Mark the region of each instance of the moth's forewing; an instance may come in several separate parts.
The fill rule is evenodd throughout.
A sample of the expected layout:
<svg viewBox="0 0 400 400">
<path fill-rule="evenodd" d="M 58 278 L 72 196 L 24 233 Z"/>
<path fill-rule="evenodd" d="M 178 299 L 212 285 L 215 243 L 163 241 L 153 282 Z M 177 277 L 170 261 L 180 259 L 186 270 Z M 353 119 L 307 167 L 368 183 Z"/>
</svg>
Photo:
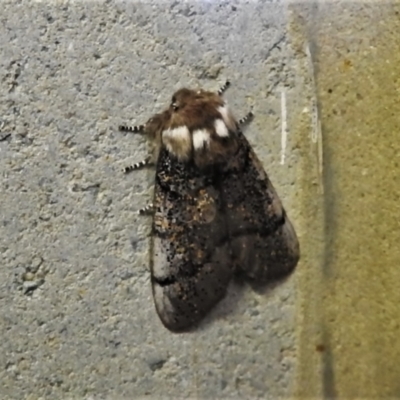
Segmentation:
<svg viewBox="0 0 400 400">
<path fill-rule="evenodd" d="M 299 258 L 299 243 L 292 225 L 273 186 L 261 164 L 244 135 L 238 131 L 239 150 L 235 159 L 228 162 L 227 168 L 221 188 L 221 193 L 228 207 L 226 218 L 231 238 L 231 243 L 234 259 L 238 267 L 250 278 L 259 283 L 267 282 L 272 279 L 279 278 L 291 272 L 295 267 Z"/>
<path fill-rule="evenodd" d="M 223 298 L 234 271 L 230 252 L 228 230 L 224 218 L 224 213 L 219 191 L 211 184 L 216 178 L 212 169 L 200 174 L 198 169 L 194 164 L 179 161 L 164 149 L 160 154 L 157 167 L 154 202 L 155 210 L 152 240 L 152 258 L 151 263 L 153 294 L 157 312 L 164 325 L 172 331 L 181 331 L 190 328 L 202 319 L 217 302 Z"/>
</svg>

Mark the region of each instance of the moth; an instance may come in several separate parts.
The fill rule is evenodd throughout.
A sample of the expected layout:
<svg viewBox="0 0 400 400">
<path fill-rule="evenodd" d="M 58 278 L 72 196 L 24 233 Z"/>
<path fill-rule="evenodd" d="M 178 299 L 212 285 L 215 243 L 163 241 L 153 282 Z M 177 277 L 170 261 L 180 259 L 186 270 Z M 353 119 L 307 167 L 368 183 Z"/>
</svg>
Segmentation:
<svg viewBox="0 0 400 400">
<path fill-rule="evenodd" d="M 156 310 L 164 326 L 172 332 L 186 331 L 198 324 L 225 295 L 228 286 L 234 275 L 238 273 L 251 281 L 262 283 L 285 276 L 294 269 L 299 259 L 299 243 L 294 229 L 274 188 L 260 162 L 242 131 L 242 126 L 252 117 L 252 113 L 237 121 L 222 96 L 228 86 L 229 81 L 217 92 L 183 88 L 174 93 L 168 108 L 149 119 L 143 126 L 120 126 L 119 130 L 145 134 L 153 145 L 152 154 L 145 160 L 124 169 L 126 173 L 148 165 L 155 165 L 155 182 L 153 203 L 139 211 L 143 213 L 149 212 L 153 215 L 150 259 L 152 291 Z"/>
</svg>

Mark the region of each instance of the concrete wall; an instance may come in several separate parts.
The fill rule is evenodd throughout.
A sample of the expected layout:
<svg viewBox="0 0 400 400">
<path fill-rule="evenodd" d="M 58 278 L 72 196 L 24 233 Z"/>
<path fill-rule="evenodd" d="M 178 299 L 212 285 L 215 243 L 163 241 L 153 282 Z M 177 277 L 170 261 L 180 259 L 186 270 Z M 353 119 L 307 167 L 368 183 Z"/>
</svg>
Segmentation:
<svg viewBox="0 0 400 400">
<path fill-rule="evenodd" d="M 5 399 L 259 398 L 270 399 L 365 395 L 365 387 L 347 389 L 346 372 L 350 367 L 340 358 L 342 330 L 354 332 L 351 319 L 335 318 L 347 312 L 340 305 L 343 298 L 357 298 L 353 283 L 359 278 L 355 273 L 342 297 L 340 281 L 331 279 L 339 269 L 333 261 L 341 245 L 331 246 L 330 228 L 340 217 L 330 211 L 342 199 L 330 184 L 335 164 L 342 175 L 337 185 L 349 178 L 348 189 L 364 175 L 347 176 L 341 156 L 325 158 L 336 142 L 332 133 L 325 143 L 324 118 L 328 118 L 332 98 L 348 110 L 358 98 L 348 81 L 370 87 L 372 82 L 357 72 L 365 67 L 347 55 L 339 60 L 337 40 L 347 37 L 364 39 L 368 33 L 376 40 L 375 53 L 360 60 L 366 64 L 384 53 L 389 65 L 395 54 L 392 24 L 397 24 L 393 6 L 355 5 L 344 21 L 341 5 L 329 9 L 310 4 L 288 5 L 276 2 L 133 2 L 2 2 L 0 37 L 0 260 L 0 398 Z M 119 123 L 141 123 L 168 104 L 172 92 L 182 86 L 200 86 L 215 90 L 228 78 L 233 84 L 226 96 L 239 118 L 253 106 L 256 118 L 246 131 L 280 195 L 301 239 L 302 259 L 298 269 L 289 279 L 257 293 L 239 282 L 233 283 L 226 298 L 193 334 L 172 334 L 161 325 L 152 302 L 148 267 L 150 219 L 134 213 L 149 202 L 154 174 L 146 170 L 123 176 L 121 168 L 147 156 L 144 139 L 117 131 Z M 369 41 L 350 47 L 349 54 L 369 51 Z M 360 142 L 352 129 L 346 134 L 355 141 L 341 147 L 343 153 Z M 388 396 L 399 392 L 390 377 L 385 382 Z M 365 375 L 365 383 L 376 378 L 367 364 Z M 400 325 L 381 320 L 393 334 Z M 386 304 L 399 316 L 390 295 Z M 342 68 L 353 75 L 333 75 Z M 346 252 L 340 260 L 345 276 Z M 357 163 L 355 150 L 347 160 Z M 357 250 L 364 240 L 356 234 Z M 364 351 L 374 346 L 373 335 Z M 368 308 L 361 309 L 360 325 Z M 327 123 L 332 132 L 338 122 Z M 357 302 L 344 304 L 357 310 Z M 361 120 L 349 119 L 357 128 Z M 375 365 L 373 355 L 365 361 Z M 379 385 L 368 393 L 379 393 Z M 358 196 L 349 194 L 349 203 Z M 380 79 L 390 78 L 382 72 Z"/>
</svg>

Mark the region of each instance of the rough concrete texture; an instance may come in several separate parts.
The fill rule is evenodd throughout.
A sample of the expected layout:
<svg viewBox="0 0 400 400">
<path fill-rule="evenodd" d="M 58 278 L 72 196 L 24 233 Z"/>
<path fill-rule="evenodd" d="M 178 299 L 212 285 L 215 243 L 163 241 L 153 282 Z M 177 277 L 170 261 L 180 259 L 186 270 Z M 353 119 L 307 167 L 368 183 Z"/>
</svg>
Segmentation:
<svg viewBox="0 0 400 400">
<path fill-rule="evenodd" d="M 321 2 L 286 5 L 266 2 L 128 3 L 42 3 L 2 1 L 0 36 L 0 258 L 0 399 L 277 398 L 399 398 L 399 253 L 398 160 L 399 155 L 399 3 Z M 142 138 L 116 131 L 119 123 L 140 123 L 167 105 L 173 91 L 184 85 L 216 89 L 228 78 L 234 83 L 226 96 L 239 117 L 254 106 L 256 118 L 246 132 L 270 175 L 297 229 L 303 254 L 298 270 L 287 280 L 257 293 L 239 282 L 233 283 L 227 296 L 193 334 L 172 334 L 161 325 L 153 306 L 149 277 L 149 219 L 134 214 L 150 200 L 154 175 L 148 170 L 124 176 L 120 168 L 147 156 L 147 146 Z M 283 133 L 286 119 L 286 146 Z"/>
<path fill-rule="evenodd" d="M 266 167 L 301 237 L 302 231 L 296 198 L 301 189 L 296 178 L 301 171 L 295 144 L 296 131 L 290 121 L 304 109 L 305 83 L 301 77 L 304 71 L 297 66 L 287 31 L 288 10 L 280 3 L 235 1 L 186 3 L 38 2 L 8 0 L 2 2 L 0 37 L 1 48 L 0 69 L 1 92 L 0 105 L 0 215 L 1 297 L 0 398 L 5 399 L 76 399 L 191 398 L 286 398 L 292 393 L 296 368 L 296 275 L 258 294 L 240 283 L 233 284 L 226 298 L 194 333 L 173 335 L 160 324 L 152 302 L 148 268 L 150 219 L 136 216 L 135 212 L 149 201 L 154 177 L 148 170 L 124 176 L 120 168 L 146 157 L 146 145 L 142 138 L 120 133 L 116 128 L 121 122 L 140 123 L 167 105 L 173 91 L 185 85 L 217 89 L 228 77 L 234 84 L 226 96 L 240 118 L 253 106 L 257 117 L 246 133 Z M 281 164 L 282 90 L 285 94 L 288 123 L 288 139 L 284 146 L 285 162 Z"/>
</svg>

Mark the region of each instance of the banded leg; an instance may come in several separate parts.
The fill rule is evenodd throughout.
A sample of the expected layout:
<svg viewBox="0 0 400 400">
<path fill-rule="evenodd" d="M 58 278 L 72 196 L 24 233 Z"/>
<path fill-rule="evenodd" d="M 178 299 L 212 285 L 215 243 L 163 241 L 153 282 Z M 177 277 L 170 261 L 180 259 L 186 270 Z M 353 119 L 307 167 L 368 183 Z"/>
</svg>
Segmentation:
<svg viewBox="0 0 400 400">
<path fill-rule="evenodd" d="M 243 118 L 239 119 L 238 124 L 241 126 L 247 124 L 254 116 L 253 112 L 251 111 L 247 113 Z"/>
<path fill-rule="evenodd" d="M 124 173 L 128 173 L 138 169 L 142 168 L 146 166 L 149 166 L 154 164 L 152 157 L 148 156 L 146 159 L 131 165 L 124 168 L 123 171 Z"/>
<path fill-rule="evenodd" d="M 222 96 L 225 91 L 229 88 L 231 84 L 229 80 L 227 80 L 224 85 L 220 87 L 220 88 L 217 92 L 219 96 Z"/>
<path fill-rule="evenodd" d="M 154 210 L 154 206 L 153 203 L 149 203 L 148 205 L 138 210 L 137 213 L 139 215 L 151 214 Z"/>
<path fill-rule="evenodd" d="M 134 133 L 143 133 L 145 126 L 143 125 L 127 126 L 129 125 L 120 125 L 118 128 L 120 131 Z"/>
</svg>

